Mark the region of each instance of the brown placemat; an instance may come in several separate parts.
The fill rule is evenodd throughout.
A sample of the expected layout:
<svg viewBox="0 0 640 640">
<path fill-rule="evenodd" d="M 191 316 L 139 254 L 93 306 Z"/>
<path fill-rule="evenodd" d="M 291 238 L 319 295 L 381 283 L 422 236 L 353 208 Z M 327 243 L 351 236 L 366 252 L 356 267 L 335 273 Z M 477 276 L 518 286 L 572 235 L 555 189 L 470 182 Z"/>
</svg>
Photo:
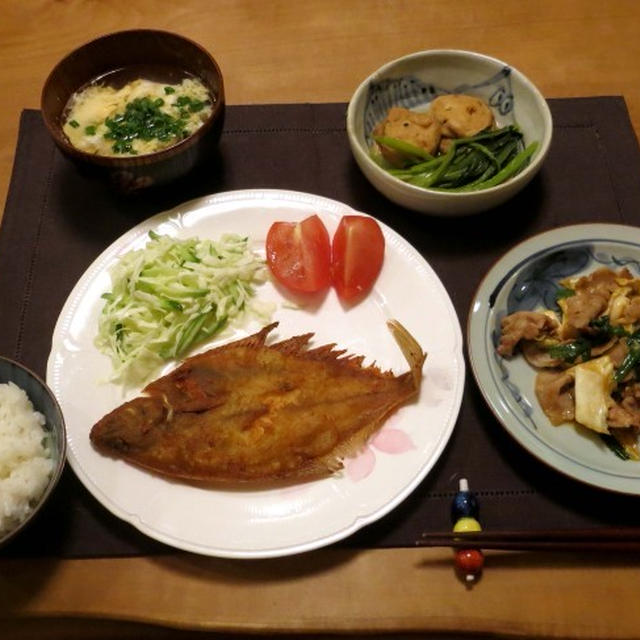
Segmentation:
<svg viewBox="0 0 640 640">
<path fill-rule="evenodd" d="M 367 183 L 352 159 L 345 134 L 345 104 L 230 106 L 217 160 L 179 184 L 132 200 L 121 200 L 101 184 L 82 176 L 53 148 L 38 111 L 23 111 L 11 186 L 0 234 L 0 353 L 20 361 L 44 376 L 53 328 L 66 297 L 89 264 L 109 244 L 141 220 L 192 198 L 219 191 L 261 187 L 299 190 L 337 199 L 379 218 L 409 240 L 432 265 L 449 292 L 465 329 L 469 304 L 484 273 L 509 247 L 533 234 L 561 225 L 595 221 L 635 225 L 640 223 L 640 154 L 623 99 L 617 97 L 549 100 L 554 119 L 554 138 L 550 154 L 539 176 L 511 202 L 486 214 L 462 219 L 433 218 L 407 211 L 388 202 Z M 449 506 L 460 476 L 468 477 L 481 502 L 481 519 L 485 529 L 588 526 L 595 525 L 640 525 L 640 499 L 599 491 L 566 478 L 537 461 L 513 441 L 487 409 L 469 369 L 461 413 L 451 441 L 433 471 L 407 500 L 389 515 L 339 544 L 362 546 L 413 546 L 423 531 L 449 529 Z M 47 554 L 68 557 L 144 554 L 169 550 L 110 514 L 90 496 L 68 467 L 50 503 L 28 530 L 0 552 L 10 556 Z"/>
</svg>

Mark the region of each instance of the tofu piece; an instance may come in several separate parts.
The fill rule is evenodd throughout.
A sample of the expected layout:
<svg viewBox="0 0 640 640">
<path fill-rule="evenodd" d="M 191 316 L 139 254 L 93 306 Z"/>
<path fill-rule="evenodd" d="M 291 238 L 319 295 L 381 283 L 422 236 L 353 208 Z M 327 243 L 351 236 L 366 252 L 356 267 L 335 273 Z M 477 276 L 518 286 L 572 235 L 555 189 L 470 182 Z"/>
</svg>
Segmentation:
<svg viewBox="0 0 640 640">
<path fill-rule="evenodd" d="M 607 416 L 610 406 L 614 403 L 611 394 L 614 387 L 613 373 L 614 367 L 612 360 L 607 354 L 598 358 L 574 366 L 572 370 L 575 380 L 574 394 L 575 398 L 575 420 L 580 424 L 599 433 L 609 434 L 609 428 L 607 422 Z"/>
<path fill-rule="evenodd" d="M 494 116 L 489 106 L 480 98 L 463 94 L 450 94 L 437 97 L 431 103 L 430 112 L 440 123 L 443 137 L 449 138 L 470 137 L 494 125 Z"/>
<path fill-rule="evenodd" d="M 424 149 L 431 154 L 435 154 L 440 143 L 441 129 L 439 122 L 429 113 L 414 112 L 400 107 L 394 107 L 389 110 L 386 118 L 376 130 L 376 135 L 398 139 Z"/>
</svg>

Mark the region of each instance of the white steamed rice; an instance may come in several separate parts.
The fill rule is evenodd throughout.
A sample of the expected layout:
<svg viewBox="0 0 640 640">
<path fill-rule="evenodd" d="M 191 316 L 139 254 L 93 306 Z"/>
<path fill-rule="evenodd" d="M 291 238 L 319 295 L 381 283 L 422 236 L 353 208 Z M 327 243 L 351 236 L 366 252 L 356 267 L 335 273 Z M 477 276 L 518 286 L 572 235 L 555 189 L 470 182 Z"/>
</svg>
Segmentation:
<svg viewBox="0 0 640 640">
<path fill-rule="evenodd" d="M 46 489 L 53 469 L 53 465 L 46 432 L 43 428 L 45 421 L 44 416 L 35 410 L 25 391 L 12 382 L 0 385 L 0 539 L 16 527 L 31 513 L 37 501 Z"/>
</svg>

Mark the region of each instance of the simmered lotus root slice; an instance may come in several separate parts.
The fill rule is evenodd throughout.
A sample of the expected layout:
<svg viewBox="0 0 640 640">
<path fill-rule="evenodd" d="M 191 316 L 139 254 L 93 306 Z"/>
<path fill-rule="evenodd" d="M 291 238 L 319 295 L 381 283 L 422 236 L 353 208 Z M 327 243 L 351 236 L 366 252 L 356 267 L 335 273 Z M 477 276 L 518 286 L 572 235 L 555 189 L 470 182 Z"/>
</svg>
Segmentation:
<svg viewBox="0 0 640 640">
<path fill-rule="evenodd" d="M 452 94 L 437 97 L 431 102 L 430 113 L 437 119 L 441 126 L 442 135 L 447 138 L 470 137 L 494 125 L 494 119 L 492 111 L 484 101 L 475 97 L 462 94 Z"/>
<path fill-rule="evenodd" d="M 393 107 L 389 111 L 385 120 L 376 127 L 374 135 L 398 139 L 424 149 L 432 155 L 437 151 L 441 136 L 441 128 L 439 122 L 429 113 L 414 112 L 400 107 Z M 394 162 L 395 152 L 382 147 L 382 153 L 390 162 Z"/>
</svg>

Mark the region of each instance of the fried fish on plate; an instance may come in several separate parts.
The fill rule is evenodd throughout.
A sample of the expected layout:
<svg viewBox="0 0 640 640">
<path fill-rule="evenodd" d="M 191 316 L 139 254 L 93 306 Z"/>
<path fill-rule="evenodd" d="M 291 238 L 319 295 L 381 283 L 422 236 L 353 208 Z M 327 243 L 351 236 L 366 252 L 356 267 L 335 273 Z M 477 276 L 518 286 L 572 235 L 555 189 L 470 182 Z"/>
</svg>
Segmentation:
<svg viewBox="0 0 640 640">
<path fill-rule="evenodd" d="M 411 369 L 397 377 L 374 366 L 362 367 L 363 356 L 347 355 L 332 344 L 309 349 L 310 333 L 267 345 L 265 340 L 278 323 L 269 324 L 256 334 L 191 357 L 171 373 L 149 384 L 140 396 L 120 406 L 100 420 L 91 430 L 90 439 L 98 451 L 124 460 L 167 477 L 200 482 L 264 482 L 282 479 L 300 481 L 333 473 L 342 466 L 341 459 L 358 451 L 394 410 L 418 394 L 426 355 L 413 337 L 396 320 L 387 323 Z"/>
</svg>

